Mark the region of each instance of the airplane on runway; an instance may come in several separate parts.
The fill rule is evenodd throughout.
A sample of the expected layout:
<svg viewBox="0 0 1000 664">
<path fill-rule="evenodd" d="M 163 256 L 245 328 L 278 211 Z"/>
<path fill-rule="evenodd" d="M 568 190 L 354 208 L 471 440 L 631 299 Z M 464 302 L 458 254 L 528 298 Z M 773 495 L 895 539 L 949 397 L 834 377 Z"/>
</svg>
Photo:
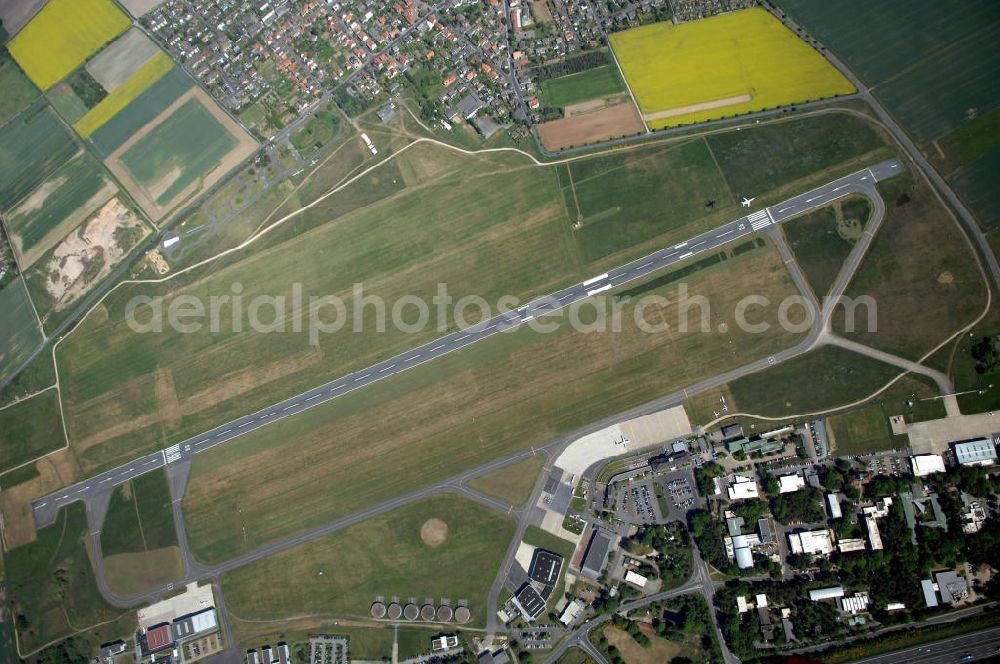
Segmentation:
<svg viewBox="0 0 1000 664">
<path fill-rule="evenodd" d="M 745 207 L 749 208 L 751 204 L 755 199 L 756 198 L 747 198 L 745 196 L 741 202 L 742 206 Z"/>
</svg>

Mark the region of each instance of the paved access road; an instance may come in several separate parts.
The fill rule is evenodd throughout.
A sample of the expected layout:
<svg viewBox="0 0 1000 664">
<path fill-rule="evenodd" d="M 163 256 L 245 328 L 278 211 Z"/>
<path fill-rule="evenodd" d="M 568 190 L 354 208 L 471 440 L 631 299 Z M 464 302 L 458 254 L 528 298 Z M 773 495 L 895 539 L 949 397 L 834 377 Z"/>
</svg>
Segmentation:
<svg viewBox="0 0 1000 664">
<path fill-rule="evenodd" d="M 849 193 L 870 189 L 875 183 L 901 173 L 904 167 L 894 158 L 843 177 L 770 207 L 761 209 L 675 245 L 668 247 L 546 296 L 535 299 L 514 311 L 503 313 L 471 327 L 454 332 L 390 358 L 209 430 L 158 452 L 152 453 L 33 501 L 33 514 L 36 528 L 55 522 L 59 508 L 76 500 L 85 500 L 111 487 L 153 470 L 186 460 L 201 452 L 274 422 L 463 348 L 501 332 L 512 329 L 597 294 L 643 278 L 698 255 L 713 251 L 726 244 L 756 232 L 761 232 L 783 221 L 826 204 Z"/>
</svg>

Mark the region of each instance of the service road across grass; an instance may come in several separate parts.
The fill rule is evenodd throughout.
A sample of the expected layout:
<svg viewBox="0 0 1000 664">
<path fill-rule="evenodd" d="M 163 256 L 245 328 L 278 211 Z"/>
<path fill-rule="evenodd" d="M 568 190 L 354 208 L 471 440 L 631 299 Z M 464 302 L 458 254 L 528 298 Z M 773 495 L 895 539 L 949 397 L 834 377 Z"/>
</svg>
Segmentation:
<svg viewBox="0 0 1000 664">
<path fill-rule="evenodd" d="M 879 191 L 886 204 L 885 219 L 846 292 L 851 297 L 870 296 L 877 305 L 877 321 L 870 329 L 863 308 L 853 331 L 846 329 L 847 322 L 842 308 L 838 308 L 832 321 L 833 329 L 856 341 L 917 361 L 964 326 L 972 323 L 983 313 L 987 299 L 987 285 L 975 255 L 962 230 L 925 184 L 905 175 L 878 184 Z"/>
<path fill-rule="evenodd" d="M 866 198 L 859 197 L 838 201 L 833 204 L 784 223 L 781 228 L 816 297 L 820 301 L 829 291 L 849 254 L 860 237 L 871 213 L 871 206 Z"/>
<path fill-rule="evenodd" d="M 225 574 L 222 581 L 228 610 L 239 620 L 269 621 L 306 614 L 320 614 L 339 617 L 370 618 L 369 608 L 378 596 L 384 597 L 449 599 L 453 608 L 462 600 L 468 601 L 474 627 L 485 624 L 487 594 L 514 531 L 515 524 L 509 517 L 454 494 L 444 493 L 413 503 Z M 430 537 L 428 523 L 437 527 Z"/>
</svg>

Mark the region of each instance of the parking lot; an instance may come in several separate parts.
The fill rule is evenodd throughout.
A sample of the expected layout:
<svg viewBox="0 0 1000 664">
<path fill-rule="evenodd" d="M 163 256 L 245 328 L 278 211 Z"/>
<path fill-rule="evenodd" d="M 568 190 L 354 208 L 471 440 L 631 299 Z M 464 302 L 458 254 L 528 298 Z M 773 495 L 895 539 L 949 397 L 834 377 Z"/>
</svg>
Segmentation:
<svg viewBox="0 0 1000 664">
<path fill-rule="evenodd" d="M 619 498 L 617 511 L 619 518 L 626 522 L 639 524 L 654 523 L 660 520 L 656 503 L 656 496 L 649 480 L 641 483 L 628 484 L 623 487 Z"/>
</svg>

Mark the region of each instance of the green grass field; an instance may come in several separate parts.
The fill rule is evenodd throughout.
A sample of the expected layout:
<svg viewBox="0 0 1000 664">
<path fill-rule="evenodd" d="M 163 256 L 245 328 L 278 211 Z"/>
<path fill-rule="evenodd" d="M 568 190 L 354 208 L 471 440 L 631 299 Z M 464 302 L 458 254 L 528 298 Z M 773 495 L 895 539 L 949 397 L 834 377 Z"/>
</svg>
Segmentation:
<svg viewBox="0 0 1000 664">
<path fill-rule="evenodd" d="M 83 503 L 75 502 L 62 509 L 56 523 L 40 530 L 36 541 L 5 552 L 7 592 L 17 626 L 20 649 L 24 652 L 30 652 L 52 641 L 116 618 L 120 614 L 105 603 L 98 590 L 84 542 L 88 532 Z"/>
<path fill-rule="evenodd" d="M 29 196 L 9 212 L 7 219 L 7 228 L 12 240 L 20 249 L 21 265 L 26 270 L 39 256 L 57 243 L 72 231 L 99 207 L 112 198 L 117 191 L 117 187 L 112 184 L 103 166 L 87 152 L 80 155 L 59 168 Z"/>
<path fill-rule="evenodd" d="M 242 437 L 239 445 L 221 446 L 197 457 L 184 501 L 185 519 L 192 548 L 202 560 L 224 560 L 255 547 L 448 477 L 631 407 L 793 344 L 797 338 L 775 326 L 777 303 L 795 291 L 776 252 L 770 247 L 740 254 L 689 276 L 681 272 L 673 283 L 662 283 L 651 293 L 676 299 L 678 283 L 686 282 L 690 297 L 706 296 L 710 303 L 709 332 L 702 333 L 696 313 L 687 332 L 680 332 L 675 305 L 651 306 L 643 312 L 643 320 L 675 325 L 668 333 L 646 333 L 635 324 L 634 298 L 623 310 L 620 332 L 574 331 L 565 325 L 556 333 L 540 334 L 526 327 L 479 343 Z M 763 294 L 776 304 L 760 316 L 773 324 L 769 333 L 751 334 L 740 331 L 731 318 L 738 299 L 750 292 Z M 263 473 L 293 473 L 298 480 L 272 493 L 247 484 L 245 478 Z M 734 270 L 745 276 L 735 288 L 731 276 Z"/>
<path fill-rule="evenodd" d="M 66 445 L 63 437 L 56 390 L 49 390 L 0 411 L 0 473 Z"/>
<path fill-rule="evenodd" d="M 0 380 L 8 378 L 43 340 L 38 324 L 21 277 L 13 281 L 6 284 L 0 291 L 0 309 L 3 313 L 3 325 L 0 325 Z"/>
<path fill-rule="evenodd" d="M 566 182 L 562 187 L 564 197 L 578 208 L 582 227 L 574 234 L 584 259 L 590 262 L 612 255 L 660 236 L 675 237 L 693 235 L 692 221 L 718 218 L 718 214 L 706 215 L 705 201 L 713 199 L 732 216 L 734 200 L 728 193 L 724 179 L 716 167 L 704 140 L 696 139 L 668 148 L 651 148 L 624 155 L 613 155 L 574 162 L 569 167 L 572 183 Z"/>
<path fill-rule="evenodd" d="M 515 506 L 521 506 L 528 500 L 545 462 L 545 457 L 541 455 L 536 455 L 487 474 L 475 478 L 465 483 L 471 488 Z"/>
<path fill-rule="evenodd" d="M 326 614 L 339 617 L 369 618 L 369 607 L 377 596 L 408 598 L 449 598 L 453 606 L 466 599 L 475 625 L 484 624 L 487 594 L 514 531 L 514 521 L 478 504 L 451 494 L 442 494 L 411 504 L 225 574 L 222 581 L 228 610 L 245 620 L 271 620 L 305 614 Z M 425 543 L 421 530 L 432 519 L 444 520 L 448 534 L 442 543 Z"/>
<path fill-rule="evenodd" d="M 820 299 L 828 293 L 845 260 L 860 237 L 871 213 L 870 203 L 865 198 L 853 198 L 822 208 L 782 225 L 782 230 L 815 295 Z"/>
<path fill-rule="evenodd" d="M 39 101 L 0 128 L 0 209 L 6 209 L 12 206 L 47 178 L 50 173 L 69 159 L 78 149 L 71 135 L 52 110 Z"/>
<path fill-rule="evenodd" d="M 142 188 L 150 193 L 157 205 L 166 205 L 190 184 L 200 178 L 219 162 L 222 157 L 237 145 L 237 141 L 211 114 L 197 99 L 191 99 L 181 106 L 163 122 L 155 127 L 122 154 L 119 161 Z M 158 189 L 158 183 L 165 178 L 171 178 L 170 171 L 179 171 L 165 188 Z"/>
<path fill-rule="evenodd" d="M 126 596 L 153 589 L 181 577 L 182 568 L 166 475 L 163 470 L 157 470 L 115 487 L 101 531 L 101 544 L 105 567 L 105 576 L 110 587 L 117 593 Z"/>
<path fill-rule="evenodd" d="M 877 305 L 877 324 L 870 330 L 862 309 L 854 332 L 847 331 L 843 308 L 838 308 L 833 317 L 833 329 L 857 341 L 915 360 L 980 315 L 985 307 L 987 294 L 986 285 L 963 233 L 927 187 L 908 176 L 901 176 L 879 184 L 879 191 L 886 203 L 886 217 L 847 290 L 847 296 L 870 296 Z"/>
<path fill-rule="evenodd" d="M 118 289 L 62 342 L 57 350 L 69 435 L 85 473 L 124 462 L 138 453 L 162 447 L 264 405 L 439 336 L 435 328 L 411 335 L 390 327 L 378 335 L 341 333 L 313 347 L 305 333 L 268 334 L 219 332 L 135 334 L 125 324 L 125 306 L 134 295 L 165 295 L 168 303 L 180 295 L 208 296 L 230 293 L 235 282 L 242 286 L 244 303 L 256 295 L 291 297 L 293 284 L 301 284 L 304 296 L 336 294 L 349 300 L 354 283 L 363 283 L 367 295 L 380 295 L 390 305 L 404 294 L 431 299 L 443 282 L 454 299 L 473 294 L 492 300 L 507 294 L 527 296 L 549 292 L 741 215 L 740 208 L 727 193 L 703 142 L 693 141 L 573 161 L 574 178 L 582 180 L 579 188 L 569 180 L 569 169 L 533 166 L 524 157 L 505 153 L 462 155 L 438 146 L 418 145 L 285 225 L 245 252 L 232 254 L 210 267 L 159 286 L 131 285 Z M 781 186 L 783 191 L 800 191 L 844 168 L 858 156 L 848 150 L 823 152 L 833 163 L 802 156 L 803 148 L 837 140 L 839 132 L 857 130 L 859 122 L 826 115 L 788 125 L 787 131 L 806 132 L 811 139 L 778 141 L 772 159 L 799 165 L 786 171 L 795 182 Z M 323 167 L 314 186 L 303 186 L 278 215 L 315 200 L 357 163 L 333 158 L 330 173 Z M 576 231 L 564 208 L 578 197 L 584 211 L 618 216 L 618 222 L 592 216 Z M 759 145 L 755 129 L 741 131 L 728 143 L 733 156 Z M 404 142 L 383 129 L 364 128 L 388 150 Z M 692 192 L 705 193 L 709 181 L 717 208 L 706 215 L 703 200 L 691 204 Z M 701 368 L 684 363 L 668 384 L 686 384 L 683 373 L 700 374 Z M 651 192 L 659 206 L 636 197 L 635 191 Z M 742 350 L 710 360 L 725 363 L 744 354 Z M 739 162 L 734 156 L 722 168 L 730 177 Z M 367 331 L 374 323 L 374 309 L 363 312 Z M 697 158 L 690 164 L 676 157 L 688 151 Z M 683 190 L 677 183 L 693 183 L 693 191 Z M 347 320 L 354 316 L 348 300 Z"/>
<path fill-rule="evenodd" d="M 171 501 L 165 471 L 158 470 L 140 476 L 132 481 L 115 487 L 101 533 L 101 546 L 105 556 L 127 553 L 139 553 L 178 545 L 171 508 Z"/>
<path fill-rule="evenodd" d="M 833 4 L 809 2 L 805 0 L 785 0 L 782 7 L 844 61 L 867 84 L 920 144 L 948 133 L 965 121 L 967 109 L 973 108 L 985 113 L 996 107 L 1000 85 L 994 76 L 1000 56 L 993 47 L 993 36 L 1000 25 L 1000 6 L 988 0 L 949 0 L 939 3 L 913 3 L 906 0 L 892 0 L 875 5 L 861 0 Z M 857 21 L 858 15 L 864 15 L 865 21 Z"/>
<path fill-rule="evenodd" d="M 291 136 L 290 141 L 305 159 L 329 143 L 337 133 L 340 123 L 340 117 L 335 111 L 319 111 L 310 118 L 302 128 Z"/>
<path fill-rule="evenodd" d="M 557 660 L 556 664 L 593 664 L 594 660 L 582 650 L 576 647 L 573 647 L 566 650 L 564 654 Z"/>
<path fill-rule="evenodd" d="M 627 91 L 616 66 L 612 63 L 565 76 L 545 80 L 540 83 L 541 98 L 545 106 L 561 108 L 586 101 L 619 95 Z"/>
<path fill-rule="evenodd" d="M 909 442 L 905 436 L 892 436 L 889 417 L 903 415 L 908 423 L 946 417 L 946 412 L 942 401 L 930 398 L 939 395 L 938 388 L 925 376 L 908 375 L 902 378 L 868 405 L 848 412 L 831 416 L 827 421 L 836 441 L 836 451 L 838 455 L 851 456 L 907 447 Z M 914 399 L 914 406 L 910 407 L 907 402 Z"/>
<path fill-rule="evenodd" d="M 84 102 L 75 92 L 68 83 L 64 81 L 50 89 L 46 94 L 46 98 L 61 117 L 69 124 L 75 123 L 87 113 L 88 107 Z"/>
<path fill-rule="evenodd" d="M 737 408 L 730 405 L 730 411 L 770 417 L 778 417 L 809 413 L 836 408 L 867 396 L 887 383 L 902 371 L 898 368 L 837 347 L 825 346 L 765 370 L 741 378 L 728 384 Z"/>
<path fill-rule="evenodd" d="M 89 139 L 99 153 L 105 156 L 109 155 L 137 131 L 155 118 L 194 84 L 181 67 L 175 67 L 94 132 Z"/>
<path fill-rule="evenodd" d="M 0 90 L 3 90 L 3 94 L 0 98 L 0 126 L 4 125 L 29 105 L 38 95 L 38 91 L 20 69 L 14 60 L 4 51 L 0 56 Z"/>
<path fill-rule="evenodd" d="M 17 399 L 42 390 L 55 384 L 56 378 L 56 373 L 51 353 L 42 352 L 9 383 L 0 392 L 0 405 L 6 405 Z"/>
<path fill-rule="evenodd" d="M 776 192 L 785 197 L 788 188 L 798 186 L 801 179 L 812 176 L 809 184 L 813 186 L 869 165 L 892 155 L 883 135 L 872 124 L 853 116 L 840 113 L 831 113 L 816 117 L 795 119 L 755 128 L 751 131 L 729 132 L 710 135 L 706 140 L 735 197 L 764 196 L 768 202 L 778 202 L 778 198 L 765 196 L 767 192 Z M 843 166 L 831 170 L 834 165 Z"/>
</svg>

